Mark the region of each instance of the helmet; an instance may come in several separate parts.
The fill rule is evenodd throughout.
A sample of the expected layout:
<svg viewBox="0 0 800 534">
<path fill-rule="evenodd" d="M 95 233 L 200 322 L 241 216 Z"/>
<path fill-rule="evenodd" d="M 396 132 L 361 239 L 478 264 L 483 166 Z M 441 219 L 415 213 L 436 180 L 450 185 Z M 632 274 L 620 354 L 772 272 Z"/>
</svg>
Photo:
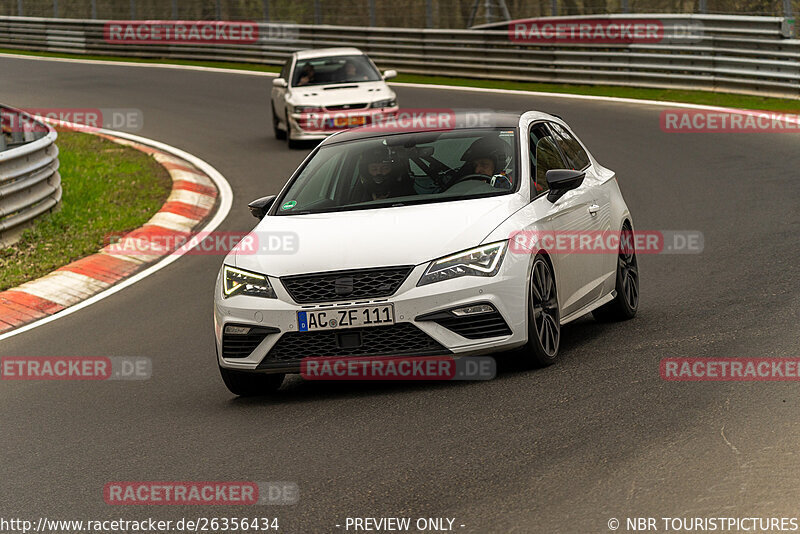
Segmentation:
<svg viewBox="0 0 800 534">
<path fill-rule="evenodd" d="M 389 148 L 384 146 L 367 149 L 362 156 L 360 164 L 360 181 L 369 192 L 376 195 L 385 195 L 399 179 L 399 164 Z"/>
<path fill-rule="evenodd" d="M 461 157 L 461 161 L 468 162 L 473 162 L 479 159 L 490 159 L 494 164 L 494 173 L 497 174 L 501 172 L 505 169 L 508 157 L 509 145 L 497 136 L 486 136 L 474 141 Z"/>
</svg>

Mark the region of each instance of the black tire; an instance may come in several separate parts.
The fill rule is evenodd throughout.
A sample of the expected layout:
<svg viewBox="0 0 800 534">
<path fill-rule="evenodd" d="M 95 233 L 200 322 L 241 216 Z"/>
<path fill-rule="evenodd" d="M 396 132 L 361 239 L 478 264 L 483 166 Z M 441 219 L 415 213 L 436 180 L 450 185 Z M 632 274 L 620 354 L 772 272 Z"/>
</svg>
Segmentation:
<svg viewBox="0 0 800 534">
<path fill-rule="evenodd" d="M 626 222 L 621 232 L 620 249 L 618 256 L 616 276 L 616 295 L 613 300 L 592 312 L 595 319 L 602 322 L 621 321 L 634 318 L 638 310 L 639 298 L 639 284 L 638 263 L 634 243 L 632 227 Z"/>
<path fill-rule="evenodd" d="M 288 148 L 293 149 L 300 148 L 301 142 L 292 139 L 291 134 L 291 129 L 289 125 L 288 111 L 285 118 L 286 130 L 286 137 Z"/>
<path fill-rule="evenodd" d="M 524 349 L 526 361 L 535 367 L 545 367 L 551 365 L 557 361 L 559 353 L 560 339 L 560 315 L 555 278 L 551 265 L 546 257 L 541 254 L 537 254 L 534 259 L 528 291 L 528 341 Z"/>
<path fill-rule="evenodd" d="M 279 129 L 279 120 L 276 113 L 273 105 L 271 105 L 272 115 L 272 121 L 274 134 L 276 139 L 281 140 L 286 140 L 287 131 L 283 130 Z M 287 129 L 288 131 L 288 123 L 287 125 Z"/>
<path fill-rule="evenodd" d="M 285 376 L 284 374 L 269 374 L 238 371 L 224 368 L 220 366 L 220 373 L 226 386 L 230 392 L 236 395 L 246 397 L 264 395 L 268 395 L 275 392 L 280 388 Z"/>
</svg>

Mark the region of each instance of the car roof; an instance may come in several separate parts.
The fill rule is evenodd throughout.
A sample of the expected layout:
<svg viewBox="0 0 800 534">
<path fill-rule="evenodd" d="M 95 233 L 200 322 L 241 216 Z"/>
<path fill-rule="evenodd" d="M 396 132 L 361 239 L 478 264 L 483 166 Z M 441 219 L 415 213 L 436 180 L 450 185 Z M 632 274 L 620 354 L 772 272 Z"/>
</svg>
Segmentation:
<svg viewBox="0 0 800 534">
<path fill-rule="evenodd" d="M 356 55 L 363 55 L 362 51 L 356 48 L 350 47 L 338 47 L 334 48 L 312 49 L 302 50 L 295 52 L 296 57 L 298 60 L 337 56 Z"/>
<path fill-rule="evenodd" d="M 515 128 L 519 126 L 520 117 L 524 113 L 518 112 L 499 112 L 478 110 L 470 112 L 463 111 L 455 112 L 445 109 L 420 109 L 416 110 L 400 109 L 399 114 L 408 113 L 445 113 L 454 123 L 453 127 L 440 128 L 434 127 L 429 130 L 450 130 L 484 128 Z M 384 129 L 367 126 L 345 130 L 325 139 L 322 144 L 330 144 L 359 139 L 363 139 L 388 135 L 420 131 L 427 131 L 423 128 L 406 130 L 390 128 Z"/>
</svg>

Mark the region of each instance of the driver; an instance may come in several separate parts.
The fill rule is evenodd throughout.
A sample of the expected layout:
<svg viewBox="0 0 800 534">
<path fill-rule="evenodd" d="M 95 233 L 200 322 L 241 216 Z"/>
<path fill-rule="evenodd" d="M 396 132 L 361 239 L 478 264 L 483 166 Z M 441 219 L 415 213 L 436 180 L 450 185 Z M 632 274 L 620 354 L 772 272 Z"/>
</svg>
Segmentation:
<svg viewBox="0 0 800 534">
<path fill-rule="evenodd" d="M 382 146 L 368 149 L 362 156 L 359 168 L 359 178 L 353 191 L 353 202 L 364 202 L 402 196 L 413 195 L 414 191 L 407 174 L 403 177 L 402 167 L 400 163 L 388 148 Z"/>
<path fill-rule="evenodd" d="M 508 158 L 509 145 L 497 136 L 487 136 L 474 141 L 464 153 L 460 159 L 466 163 L 461 167 L 459 174 L 463 177 L 472 174 L 476 174 L 486 176 L 486 181 L 499 187 L 510 187 L 511 179 L 505 172 L 506 163 Z"/>
</svg>

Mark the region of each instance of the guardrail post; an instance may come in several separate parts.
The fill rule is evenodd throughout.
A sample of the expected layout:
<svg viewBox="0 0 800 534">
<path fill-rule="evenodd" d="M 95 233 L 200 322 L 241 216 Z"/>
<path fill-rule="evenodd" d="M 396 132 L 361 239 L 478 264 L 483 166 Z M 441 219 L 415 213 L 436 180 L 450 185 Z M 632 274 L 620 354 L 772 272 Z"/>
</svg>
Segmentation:
<svg viewBox="0 0 800 534">
<path fill-rule="evenodd" d="M 6 122 L 6 117 L 4 112 L 0 109 L 0 151 L 6 150 L 7 146 L 5 135 L 2 128 L 4 123 Z"/>
<path fill-rule="evenodd" d="M 54 18 L 58 18 L 59 9 L 58 8 L 58 0 L 53 0 L 53 16 Z"/>
<path fill-rule="evenodd" d="M 34 128 L 30 118 L 28 118 L 25 123 L 23 127 L 23 142 L 28 143 L 36 140 Z"/>
<path fill-rule="evenodd" d="M 130 19 L 135 21 L 136 17 L 136 0 L 130 0 Z"/>
<path fill-rule="evenodd" d="M 707 0 L 699 0 L 698 5 L 698 12 L 702 14 L 705 14 L 707 10 Z"/>
<path fill-rule="evenodd" d="M 91 18 L 94 20 L 98 19 L 97 18 L 97 9 L 96 0 L 91 0 Z"/>
<path fill-rule="evenodd" d="M 621 12 L 625 14 L 629 13 L 629 7 L 628 0 L 621 0 Z"/>
<path fill-rule="evenodd" d="M 551 15 L 554 16 L 558 16 L 558 0 L 551 0 Z"/>
<path fill-rule="evenodd" d="M 426 0 L 426 28 L 433 28 L 433 0 Z"/>
<path fill-rule="evenodd" d="M 10 144 L 21 144 L 23 141 L 23 136 L 21 128 L 21 117 L 9 110 L 2 109 L 0 112 L 2 126 L 7 127 L 10 133 Z"/>
<path fill-rule="evenodd" d="M 13 128 L 11 134 L 11 140 L 12 144 L 22 144 L 24 141 L 23 133 L 21 129 L 21 124 L 18 116 L 15 124 L 14 122 Z"/>
<path fill-rule="evenodd" d="M 215 7 L 215 16 L 216 20 L 221 20 L 221 0 L 216 0 Z"/>
<path fill-rule="evenodd" d="M 314 24 L 318 24 L 317 25 L 321 24 L 321 9 L 320 0 L 314 0 Z"/>
<path fill-rule="evenodd" d="M 18 16 L 22 16 L 24 15 L 23 6 L 23 0 L 17 0 L 17 14 Z"/>
<path fill-rule="evenodd" d="M 376 9 L 375 0 L 370 0 L 369 3 L 369 26 L 373 27 L 376 26 Z"/>
<path fill-rule="evenodd" d="M 172 19 L 174 20 L 178 20 L 179 16 L 178 5 L 178 0 L 172 0 L 171 4 L 172 10 L 171 8 L 172 14 Z"/>
<path fill-rule="evenodd" d="M 266 22 L 270 21 L 269 20 L 269 0 L 263 0 L 263 20 Z"/>
<path fill-rule="evenodd" d="M 791 0 L 783 0 L 783 7 L 784 17 L 789 18 L 793 17 L 792 16 L 792 7 Z"/>
</svg>

